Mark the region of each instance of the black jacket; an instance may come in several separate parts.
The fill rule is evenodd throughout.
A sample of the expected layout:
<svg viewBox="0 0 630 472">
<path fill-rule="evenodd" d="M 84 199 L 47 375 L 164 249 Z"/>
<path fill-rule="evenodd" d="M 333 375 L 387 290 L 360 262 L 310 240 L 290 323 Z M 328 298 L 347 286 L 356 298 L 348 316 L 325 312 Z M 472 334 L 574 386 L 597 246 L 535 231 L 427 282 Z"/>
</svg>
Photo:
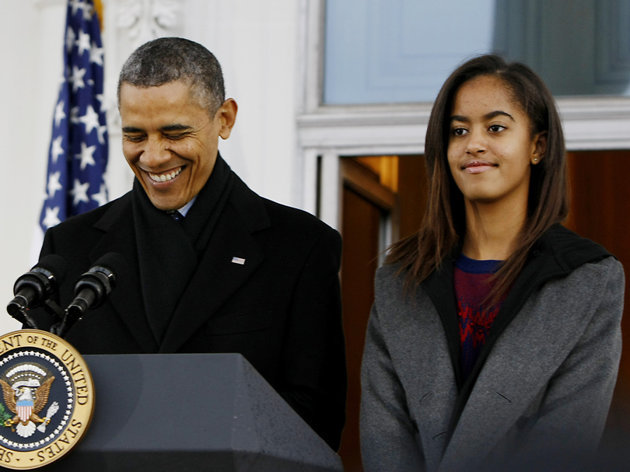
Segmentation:
<svg viewBox="0 0 630 472">
<path fill-rule="evenodd" d="M 108 301 L 85 316 L 65 336 L 82 354 L 117 353 L 201 353 L 240 352 L 333 449 L 338 449 L 345 414 L 346 374 L 338 273 L 340 261 L 341 239 L 338 233 L 311 215 L 261 198 L 232 173 L 233 183 L 205 249 L 200 254 L 197 269 L 185 287 L 162 339 L 157 341 L 150 328 L 144 302 L 155 288 L 144 284 L 140 275 L 131 192 L 98 209 L 71 219 L 47 231 L 41 255 L 56 253 L 68 262 L 67 274 L 60 287 L 60 304 L 65 307 L 72 299 L 74 282 L 100 257 L 109 252 L 120 253 L 127 262 Z M 50 323 L 40 309 L 32 313 L 45 325 Z M 234 263 L 234 256 L 245 263 Z"/>
</svg>

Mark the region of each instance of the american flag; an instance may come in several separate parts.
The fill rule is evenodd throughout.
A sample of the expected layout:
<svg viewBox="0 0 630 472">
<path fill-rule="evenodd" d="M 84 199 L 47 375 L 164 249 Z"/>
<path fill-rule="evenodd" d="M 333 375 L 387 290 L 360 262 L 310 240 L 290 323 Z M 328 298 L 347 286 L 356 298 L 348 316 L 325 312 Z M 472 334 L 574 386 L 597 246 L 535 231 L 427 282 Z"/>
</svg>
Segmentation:
<svg viewBox="0 0 630 472">
<path fill-rule="evenodd" d="M 108 198 L 104 177 L 108 156 L 108 142 L 105 111 L 103 106 L 104 58 L 98 15 L 95 10 L 93 0 L 68 0 L 66 18 L 65 38 L 63 51 L 64 63 L 63 78 L 54 112 L 48 160 L 46 195 L 39 222 L 43 231 L 69 217 L 95 208 L 107 202 Z"/>
</svg>

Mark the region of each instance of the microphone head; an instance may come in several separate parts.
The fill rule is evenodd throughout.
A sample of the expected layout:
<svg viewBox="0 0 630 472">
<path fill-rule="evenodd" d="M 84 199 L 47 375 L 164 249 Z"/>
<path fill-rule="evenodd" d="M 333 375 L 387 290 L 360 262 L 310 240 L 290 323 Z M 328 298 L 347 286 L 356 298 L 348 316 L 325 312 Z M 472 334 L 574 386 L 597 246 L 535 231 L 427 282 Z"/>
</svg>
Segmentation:
<svg viewBox="0 0 630 472">
<path fill-rule="evenodd" d="M 49 254 L 42 257 L 38 263 L 32 267 L 30 271 L 17 279 L 14 285 L 13 291 L 15 296 L 23 288 L 25 284 L 37 287 L 42 290 L 41 296 L 47 295 L 51 295 L 59 281 L 65 277 L 67 264 L 64 258 L 56 254 Z"/>
<path fill-rule="evenodd" d="M 65 276 L 67 264 L 64 258 L 56 254 L 48 254 L 42 257 L 41 257 L 37 264 L 30 270 L 34 270 L 40 268 L 46 270 L 50 272 L 54 275 L 57 280 L 61 280 Z"/>
<path fill-rule="evenodd" d="M 97 259 L 92 266 L 93 267 L 101 266 L 106 268 L 113 272 L 121 271 L 126 265 L 126 261 L 124 257 L 119 253 L 115 252 L 108 252 L 102 256 Z"/>
<path fill-rule="evenodd" d="M 54 295 L 56 295 L 58 282 L 64 278 L 66 271 L 66 262 L 61 256 L 54 254 L 50 254 L 42 257 L 38 263 L 28 272 L 19 277 L 14 284 L 13 291 L 15 298 L 8 303 L 7 308 L 7 312 L 23 324 L 27 324 L 27 317 L 25 310 L 36 307 L 50 299 Z"/>
<path fill-rule="evenodd" d="M 95 277 L 103 284 L 106 291 L 105 295 L 108 295 L 115 286 L 120 277 L 120 274 L 126 269 L 126 262 L 124 258 L 121 254 L 114 252 L 109 252 L 98 258 L 95 262 L 84 275 L 89 277 L 88 275 Z"/>
<path fill-rule="evenodd" d="M 68 310 L 74 318 L 80 317 L 87 309 L 99 306 L 111 292 L 118 282 L 119 274 L 125 269 L 126 265 L 125 259 L 118 253 L 110 252 L 97 259 L 90 269 L 82 275 L 76 283 L 74 288 L 75 296 L 73 302 L 69 305 Z"/>
</svg>

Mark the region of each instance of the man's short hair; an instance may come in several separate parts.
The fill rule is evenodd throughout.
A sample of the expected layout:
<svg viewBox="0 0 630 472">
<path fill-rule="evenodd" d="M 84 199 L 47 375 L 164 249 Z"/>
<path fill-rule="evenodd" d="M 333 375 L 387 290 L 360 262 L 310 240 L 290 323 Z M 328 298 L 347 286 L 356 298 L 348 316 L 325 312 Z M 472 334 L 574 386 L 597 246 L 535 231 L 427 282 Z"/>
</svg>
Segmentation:
<svg viewBox="0 0 630 472">
<path fill-rule="evenodd" d="M 126 83 L 138 87 L 150 87 L 163 85 L 174 81 L 181 80 L 188 82 L 194 97 L 198 99 L 201 106 L 206 107 L 212 116 L 225 100 L 225 93 L 223 77 L 221 67 L 215 56 L 203 46 L 195 42 L 183 38 L 171 37 L 165 37 L 150 41 L 142 45 L 134 51 L 124 64 L 119 76 L 118 87 L 118 101 L 120 105 L 120 92 L 122 84 Z"/>
</svg>

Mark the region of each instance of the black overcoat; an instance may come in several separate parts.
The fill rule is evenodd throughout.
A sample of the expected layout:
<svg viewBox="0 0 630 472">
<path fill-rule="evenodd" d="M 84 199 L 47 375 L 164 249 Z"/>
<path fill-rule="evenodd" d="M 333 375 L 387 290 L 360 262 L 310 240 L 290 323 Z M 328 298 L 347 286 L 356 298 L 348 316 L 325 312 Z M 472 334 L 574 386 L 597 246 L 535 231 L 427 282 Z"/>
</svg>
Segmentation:
<svg viewBox="0 0 630 472">
<path fill-rule="evenodd" d="M 200 256 L 198 267 L 186 287 L 162 339 L 157 341 L 150 328 L 142 294 L 150 297 L 153 287 L 143 283 L 140 274 L 132 206 L 132 191 L 93 211 L 69 219 L 46 232 L 41 256 L 53 253 L 62 256 L 68 262 L 66 275 L 60 286 L 60 304 L 65 307 L 72 300 L 74 285 L 78 278 L 104 254 L 114 252 L 121 254 L 126 262 L 115 287 L 106 303 L 87 314 L 71 328 L 66 337 L 82 354 L 151 353 L 241 353 L 313 428 L 334 448 L 338 447 L 344 420 L 346 375 L 338 274 L 341 250 L 341 239 L 338 233 L 308 213 L 272 202 L 257 195 L 233 173 L 233 185 L 206 248 Z M 32 311 L 46 328 L 45 314 L 40 310 Z"/>
</svg>

